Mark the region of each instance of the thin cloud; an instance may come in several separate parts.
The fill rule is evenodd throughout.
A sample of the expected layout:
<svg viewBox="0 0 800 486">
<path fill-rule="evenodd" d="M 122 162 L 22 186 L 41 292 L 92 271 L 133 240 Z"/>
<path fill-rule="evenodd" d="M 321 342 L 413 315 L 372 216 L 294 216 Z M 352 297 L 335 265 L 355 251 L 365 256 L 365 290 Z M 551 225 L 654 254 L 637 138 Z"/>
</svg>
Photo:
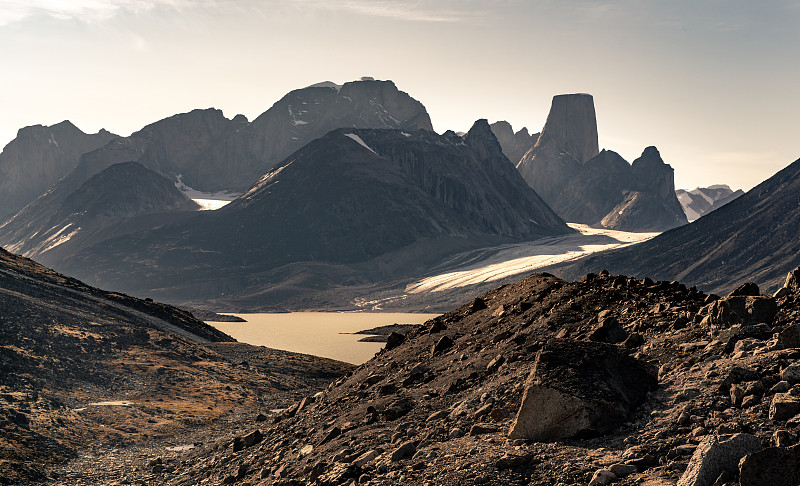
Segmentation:
<svg viewBox="0 0 800 486">
<path fill-rule="evenodd" d="M 124 12 L 138 13 L 159 7 L 163 7 L 179 9 L 193 4 L 190 0 L 72 0 L 68 1 L 52 0 L 0 0 L 0 26 L 4 26 L 33 17 L 48 17 L 63 20 L 79 20 L 89 22 L 106 20 Z"/>
<path fill-rule="evenodd" d="M 457 22 L 474 21 L 487 14 L 483 9 L 472 7 L 469 2 L 437 1 L 419 1 L 413 2 L 397 0 L 295 0 L 295 5 L 300 7 L 338 11 L 348 11 L 362 15 L 407 21 L 426 22 Z"/>
</svg>

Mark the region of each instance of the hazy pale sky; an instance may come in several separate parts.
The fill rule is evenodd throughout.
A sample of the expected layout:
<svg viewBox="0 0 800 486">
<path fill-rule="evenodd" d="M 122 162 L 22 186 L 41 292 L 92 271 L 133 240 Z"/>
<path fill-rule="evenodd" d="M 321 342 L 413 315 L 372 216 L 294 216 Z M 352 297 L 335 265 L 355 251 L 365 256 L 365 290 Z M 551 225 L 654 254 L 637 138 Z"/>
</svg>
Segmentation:
<svg viewBox="0 0 800 486">
<path fill-rule="evenodd" d="M 685 188 L 721 183 L 748 189 L 800 157 L 797 115 L 800 103 L 800 0 L 488 0 L 0 0 L 0 146 L 13 139 L 19 127 L 36 124 L 51 125 L 67 118 L 88 133 L 104 128 L 123 136 L 167 116 L 197 108 L 217 107 L 230 118 L 240 112 L 252 120 L 290 90 L 326 80 L 341 83 L 364 76 L 391 80 L 426 106 L 437 131 L 468 129 L 475 119 L 508 120 L 515 129 L 541 130 L 554 94 L 584 92 L 594 95 L 601 147 L 615 150 L 631 162 L 648 144 L 657 146 L 666 162 L 675 168 L 676 187 Z"/>
</svg>

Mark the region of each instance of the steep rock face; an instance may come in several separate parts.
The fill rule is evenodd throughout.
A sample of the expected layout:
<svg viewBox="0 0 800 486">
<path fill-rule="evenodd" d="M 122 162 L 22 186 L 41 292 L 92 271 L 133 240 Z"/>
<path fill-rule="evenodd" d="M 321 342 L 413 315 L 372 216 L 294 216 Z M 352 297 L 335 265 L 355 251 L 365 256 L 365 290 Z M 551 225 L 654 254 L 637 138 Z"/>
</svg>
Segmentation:
<svg viewBox="0 0 800 486">
<path fill-rule="evenodd" d="M 207 109 L 173 116 L 147 126 L 128 137 L 117 138 L 101 148 L 83 155 L 77 167 L 48 190 L 0 226 L 0 244 L 26 254 L 32 247 L 24 242 L 35 235 L 37 230 L 49 227 L 55 224 L 54 216 L 61 210 L 65 199 L 97 174 L 117 163 L 136 161 L 141 165 L 161 174 L 178 174 L 191 166 L 193 160 L 215 142 L 236 131 L 236 127 L 241 125 L 241 119 L 227 120 L 220 110 Z"/>
<path fill-rule="evenodd" d="M 599 153 L 598 136 L 595 110 L 592 96 L 588 94 L 568 94 L 554 96 L 548 116 L 540 137 L 542 143 L 552 142 L 570 154 L 581 163 L 585 163 Z"/>
<path fill-rule="evenodd" d="M 693 221 L 714 210 L 721 207 L 744 194 L 741 189 L 734 191 L 727 185 L 714 185 L 707 187 L 694 189 L 689 191 L 681 189 L 676 190 L 676 194 L 689 221 Z"/>
<path fill-rule="evenodd" d="M 7 145 L 0 154 L 0 221 L 12 215 L 31 201 L 43 193 L 52 185 L 76 167 L 82 154 L 103 146 L 118 136 L 104 130 L 94 134 L 86 134 L 67 120 L 56 125 L 48 126 L 36 125 L 20 129 L 16 138 Z"/>
<path fill-rule="evenodd" d="M 306 146 L 264 176 L 245 195 L 218 211 L 201 214 L 181 225 L 101 243 L 67 260 L 64 265 L 88 277 L 134 291 L 171 287 L 169 298 L 184 298 L 191 293 L 198 295 L 204 285 L 212 295 L 224 284 L 226 295 L 267 286 L 261 279 L 275 269 L 303 262 L 316 262 L 323 266 L 360 265 L 360 273 L 374 279 L 376 269 L 386 279 L 426 264 L 456 248 L 492 241 L 516 241 L 572 231 L 524 182 L 506 158 L 486 122 L 482 119 L 462 138 L 451 132 L 441 136 L 428 131 L 338 129 Z M 292 271 L 270 279 L 284 280 L 297 277 Z M 401 252 L 404 257 L 388 258 L 394 252 Z M 380 258 L 376 266 L 363 265 Z M 128 254 L 123 263 L 119 256 Z"/>
<path fill-rule="evenodd" d="M 141 222 L 111 231 L 114 225 L 132 218 L 157 213 L 190 212 L 197 210 L 199 206 L 178 190 L 170 181 L 135 162 L 114 164 L 92 177 L 78 189 L 66 196 L 60 206 L 40 215 L 39 219 L 27 220 L 24 230 L 9 234 L 3 245 L 10 250 L 49 264 L 84 247 L 125 231 L 133 231 Z M 163 218 L 154 218 L 153 225 L 163 223 Z"/>
<path fill-rule="evenodd" d="M 510 161 L 516 166 L 520 161 L 526 152 L 534 146 L 539 137 L 539 132 L 531 136 L 525 126 L 515 133 L 510 123 L 506 121 L 498 121 L 490 125 L 493 133 L 501 145 L 503 152 Z"/>
<path fill-rule="evenodd" d="M 712 292 L 726 293 L 734 288 L 734 282 L 749 280 L 770 291 L 781 284 L 786 272 L 800 265 L 800 213 L 797 209 L 797 202 L 800 198 L 800 159 L 742 196 L 688 225 L 682 226 L 641 244 L 591 257 L 557 271 L 566 276 L 573 276 L 590 271 L 605 269 L 616 272 L 621 271 L 635 275 L 650 275 L 654 278 L 665 280 L 680 280 Z"/>
<path fill-rule="evenodd" d="M 648 147 L 632 165 L 614 152 L 605 150 L 597 153 L 597 132 L 593 102 L 590 95 L 564 95 L 555 97 L 547 123 L 535 146 L 524 155 L 517 168 L 532 188 L 565 220 L 626 231 L 662 231 L 686 223 L 686 218 L 674 193 L 674 177 L 672 168 L 664 163 L 655 147 Z"/>
</svg>

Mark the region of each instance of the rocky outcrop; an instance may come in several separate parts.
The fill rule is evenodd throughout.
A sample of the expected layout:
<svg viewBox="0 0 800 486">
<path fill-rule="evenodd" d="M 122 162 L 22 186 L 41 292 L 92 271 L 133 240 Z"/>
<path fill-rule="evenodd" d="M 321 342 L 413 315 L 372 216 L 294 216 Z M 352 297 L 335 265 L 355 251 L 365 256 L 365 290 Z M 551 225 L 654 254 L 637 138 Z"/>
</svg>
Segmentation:
<svg viewBox="0 0 800 486">
<path fill-rule="evenodd" d="M 655 147 L 647 147 L 641 156 L 630 164 L 613 151 L 597 152 L 597 132 L 592 98 L 588 95 L 565 95 L 555 97 L 547 123 L 535 146 L 524 155 L 517 168 L 532 188 L 565 220 L 625 231 L 663 231 L 687 223 L 686 217 L 674 193 L 674 179 L 672 167 L 664 163 Z"/>
<path fill-rule="evenodd" d="M 636 360 L 627 356 L 616 347 L 608 344 L 551 339 L 537 355 L 533 370 L 526 383 L 521 405 L 509 433 L 510 439 L 525 439 L 540 442 L 575 437 L 591 437 L 613 430 L 626 420 L 632 410 L 643 402 L 647 394 L 656 384 L 655 373 Z"/>
<path fill-rule="evenodd" d="M 717 479 L 726 473 L 728 478 L 735 478 L 740 460 L 746 456 L 762 449 L 760 440 L 755 436 L 747 434 L 736 434 L 731 436 L 724 436 L 720 437 L 712 435 L 703 440 L 696 448 L 686 470 L 678 482 L 678 486 L 711 486 L 717 483 Z"/>
<path fill-rule="evenodd" d="M 518 164 L 527 151 L 531 149 L 535 144 L 539 137 L 539 133 L 530 135 L 525 127 L 515 133 L 510 124 L 506 121 L 498 121 L 490 125 L 493 133 L 501 145 L 503 152 L 515 166 Z"/>
<path fill-rule="evenodd" d="M 10 230 L 2 241 L 7 249 L 48 264 L 56 264 L 64 257 L 105 239 L 165 223 L 178 213 L 191 213 L 199 209 L 198 205 L 177 189 L 170 181 L 135 162 L 115 164 L 93 176 L 75 191 L 67 195 L 60 204 L 50 207 L 35 218 L 26 219 L 23 229 L 12 232 Z"/>
<path fill-rule="evenodd" d="M 209 295 L 218 294 L 221 284 L 230 297 L 239 292 L 257 292 L 257 300 L 284 299 L 286 294 L 269 294 L 277 290 L 276 282 L 293 281 L 297 293 L 299 280 L 292 270 L 282 270 L 280 275 L 266 276 L 276 268 L 312 261 L 316 272 L 339 272 L 353 264 L 362 267 L 355 275 L 348 269 L 343 281 L 365 282 L 371 260 L 380 268 L 382 280 L 418 270 L 457 249 L 492 242 L 508 242 L 573 231 L 527 186 L 505 157 L 486 120 L 481 120 L 462 138 L 451 132 L 440 135 L 427 131 L 338 129 L 306 146 L 264 176 L 245 195 L 219 210 L 198 215 L 196 220 L 129 239 L 108 240 L 65 261 L 68 269 L 91 281 L 101 276 L 106 284 L 136 292 L 157 288 L 170 289 L 170 299 L 203 298 L 199 289 L 208 287 Z M 313 278 L 313 286 L 331 285 L 342 276 Z M 187 266 L 197 269 L 188 274 L 181 271 Z M 232 281 L 219 277 L 230 273 Z M 125 263 L 119 257 L 126 252 Z"/>
<path fill-rule="evenodd" d="M 777 486 L 792 486 L 800 483 L 800 444 L 789 447 L 770 447 L 750 454 L 743 458 L 739 465 L 739 485 L 744 486 L 758 486 L 762 485 Z"/>
<path fill-rule="evenodd" d="M 36 125 L 20 129 L 16 138 L 7 145 L 0 154 L 0 222 L 12 215 L 44 192 L 51 186 L 77 166 L 80 156 L 103 146 L 118 136 L 104 130 L 94 134 L 86 134 L 67 120 L 51 126 Z"/>
<path fill-rule="evenodd" d="M 546 122 L 536 145 L 552 144 L 567 152 L 582 164 L 599 154 L 597 125 L 594 105 L 592 96 L 588 94 L 568 94 L 554 96 Z"/>
<path fill-rule="evenodd" d="M 726 185 L 712 185 L 712 186 L 701 188 L 699 187 L 693 190 L 686 190 L 680 189 L 676 190 L 676 194 L 689 221 L 693 221 L 714 210 L 730 202 L 743 195 L 745 193 L 740 189 L 733 191 Z"/>
<path fill-rule="evenodd" d="M 771 294 L 781 287 L 789 270 L 800 266 L 800 214 L 797 210 L 797 202 L 800 198 L 800 159 L 735 200 L 691 223 L 634 246 L 591 256 L 579 262 L 566 265 L 553 272 L 568 278 L 604 269 L 640 276 L 648 275 L 661 280 L 679 280 L 722 295 L 732 291 L 741 281 L 752 281 Z"/>
</svg>

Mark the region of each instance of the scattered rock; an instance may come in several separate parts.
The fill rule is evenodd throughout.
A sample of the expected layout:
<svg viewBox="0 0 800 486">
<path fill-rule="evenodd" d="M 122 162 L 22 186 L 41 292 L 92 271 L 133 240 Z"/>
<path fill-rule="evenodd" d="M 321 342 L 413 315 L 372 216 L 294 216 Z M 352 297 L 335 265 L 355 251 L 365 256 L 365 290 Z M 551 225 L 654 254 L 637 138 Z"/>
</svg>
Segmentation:
<svg viewBox="0 0 800 486">
<path fill-rule="evenodd" d="M 781 421 L 789 419 L 800 413 L 800 397 L 793 396 L 789 393 L 776 393 L 773 397 L 769 410 L 769 419 Z"/>
<path fill-rule="evenodd" d="M 609 485 L 617 481 L 617 477 L 614 473 L 609 470 L 605 469 L 598 469 L 593 475 L 589 483 L 589 486 L 596 486 Z"/>
<path fill-rule="evenodd" d="M 233 442 L 233 448 L 234 452 L 240 451 L 246 448 L 252 447 L 254 445 L 261 442 L 264 438 L 260 430 L 256 430 L 246 435 L 241 437 L 236 437 Z"/>
<path fill-rule="evenodd" d="M 396 462 L 409 457 L 413 456 L 416 451 L 416 443 L 412 441 L 405 442 L 392 452 L 390 458 L 392 462 Z"/>
</svg>

